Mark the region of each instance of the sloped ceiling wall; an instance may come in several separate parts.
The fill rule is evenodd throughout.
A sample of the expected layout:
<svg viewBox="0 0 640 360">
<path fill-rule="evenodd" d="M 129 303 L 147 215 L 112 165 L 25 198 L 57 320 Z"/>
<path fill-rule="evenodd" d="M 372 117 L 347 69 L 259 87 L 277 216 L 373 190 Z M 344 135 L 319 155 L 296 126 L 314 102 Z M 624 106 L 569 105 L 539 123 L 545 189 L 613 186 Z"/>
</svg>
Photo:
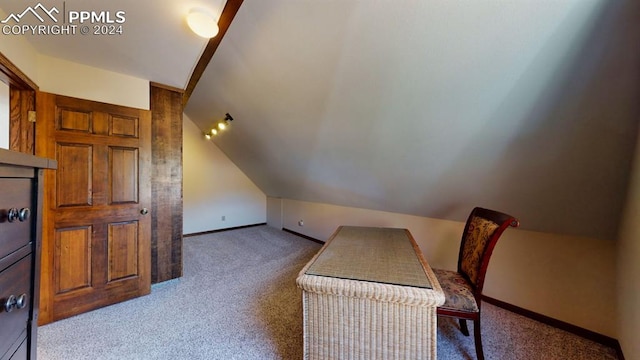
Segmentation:
<svg viewBox="0 0 640 360">
<path fill-rule="evenodd" d="M 478 205 L 504 210 L 520 218 L 523 229 L 614 239 L 625 197 L 640 110 L 640 2 L 596 0 L 524 1 L 402 0 L 398 1 L 342 0 L 245 0 L 184 112 L 205 132 L 228 111 L 235 119 L 230 130 L 212 140 L 269 196 L 334 204 L 463 221 L 472 207 Z"/>
</svg>

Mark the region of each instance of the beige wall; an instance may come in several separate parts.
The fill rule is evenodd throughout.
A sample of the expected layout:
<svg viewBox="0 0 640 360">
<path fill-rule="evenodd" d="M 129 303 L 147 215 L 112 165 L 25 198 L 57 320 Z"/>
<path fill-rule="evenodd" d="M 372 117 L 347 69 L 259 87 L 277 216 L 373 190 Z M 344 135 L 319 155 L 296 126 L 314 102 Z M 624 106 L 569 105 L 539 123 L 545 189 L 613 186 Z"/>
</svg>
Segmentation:
<svg viewBox="0 0 640 360">
<path fill-rule="evenodd" d="M 615 242 L 543 233 L 508 228 L 496 247 L 487 275 L 485 294 L 498 299 L 605 335 L 615 337 L 615 283 Z M 387 226 L 407 228 L 411 231 L 431 266 L 450 269 L 456 269 L 460 238 L 465 223 L 393 213 L 284 199 L 282 203 L 283 227 L 325 241 L 339 225 Z M 271 198 L 268 206 L 278 206 L 279 200 Z M 304 220 L 304 226 L 297 225 L 299 220 Z"/>
<path fill-rule="evenodd" d="M 73 97 L 142 109 L 149 109 L 150 103 L 149 80 L 142 79 L 68 61 L 43 55 L 38 55 L 38 85 L 42 91 Z"/>
<path fill-rule="evenodd" d="M 183 220 L 183 232 L 187 234 L 260 223 L 266 222 L 266 197 L 263 192 L 256 187 L 216 146 L 213 142 L 205 139 L 200 129 L 185 114 L 183 126 Z M 226 220 L 221 220 L 224 215 Z"/>
<path fill-rule="evenodd" d="M 618 270 L 617 284 L 618 302 L 618 339 L 622 347 L 626 359 L 640 359 L 640 343 L 638 339 L 640 332 L 640 222 L 640 148 L 637 143 L 632 179 L 630 184 L 625 215 L 622 222 L 621 232 L 618 244 L 618 256 L 617 260 Z"/>
<path fill-rule="evenodd" d="M 283 214 L 282 199 L 279 198 L 267 197 L 267 224 L 272 227 L 278 228 L 279 229 L 283 228 Z"/>
<path fill-rule="evenodd" d="M 0 52 L 6 57 L 26 75 L 34 82 L 38 83 L 37 75 L 38 71 L 38 54 L 34 47 L 28 42 L 24 36 L 20 35 L 3 35 L 0 44 Z M 5 19 L 7 14 L 0 8 L 0 18 Z"/>
</svg>

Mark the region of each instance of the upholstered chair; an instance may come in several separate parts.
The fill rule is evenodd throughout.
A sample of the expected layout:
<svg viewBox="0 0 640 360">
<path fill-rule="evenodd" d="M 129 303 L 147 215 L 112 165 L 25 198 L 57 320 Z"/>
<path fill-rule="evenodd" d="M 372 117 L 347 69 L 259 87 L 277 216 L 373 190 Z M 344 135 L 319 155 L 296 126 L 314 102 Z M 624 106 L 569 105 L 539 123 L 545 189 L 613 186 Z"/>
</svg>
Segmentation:
<svg viewBox="0 0 640 360">
<path fill-rule="evenodd" d="M 457 271 L 434 269 L 435 274 L 445 294 L 445 303 L 436 309 L 438 316 L 443 316 L 459 318 L 461 332 L 468 337 L 467 320 L 472 320 L 474 324 L 474 337 L 477 359 L 484 360 L 481 337 L 481 308 L 482 292 L 486 273 L 491 255 L 498 240 L 507 227 L 519 227 L 519 221 L 512 216 L 492 210 L 475 207 L 468 218 L 462 236 L 459 253 Z"/>
</svg>

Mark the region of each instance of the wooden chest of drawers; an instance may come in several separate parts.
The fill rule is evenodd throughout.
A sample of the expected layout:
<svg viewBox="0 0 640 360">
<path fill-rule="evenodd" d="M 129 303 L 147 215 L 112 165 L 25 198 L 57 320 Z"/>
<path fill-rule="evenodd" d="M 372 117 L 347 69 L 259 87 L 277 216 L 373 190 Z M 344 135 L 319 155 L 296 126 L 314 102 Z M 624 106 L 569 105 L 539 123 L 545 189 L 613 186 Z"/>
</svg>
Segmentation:
<svg viewBox="0 0 640 360">
<path fill-rule="evenodd" d="M 55 168 L 55 161 L 0 149 L 0 360 L 20 360 L 36 358 L 36 335 L 37 327 L 40 259 L 41 209 L 42 169 Z"/>
</svg>

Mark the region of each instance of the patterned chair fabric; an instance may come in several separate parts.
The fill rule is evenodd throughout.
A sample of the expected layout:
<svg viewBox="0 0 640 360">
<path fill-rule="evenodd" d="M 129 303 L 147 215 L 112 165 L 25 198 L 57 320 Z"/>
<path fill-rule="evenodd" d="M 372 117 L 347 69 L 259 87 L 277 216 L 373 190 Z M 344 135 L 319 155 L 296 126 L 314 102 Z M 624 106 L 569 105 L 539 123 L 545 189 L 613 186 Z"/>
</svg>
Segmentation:
<svg viewBox="0 0 640 360">
<path fill-rule="evenodd" d="M 460 274 L 455 271 L 444 270 L 440 269 L 433 269 L 434 272 L 445 294 L 445 303 L 440 307 L 447 309 L 472 312 L 478 312 L 479 309 L 474 297 L 473 290 L 469 284 Z"/>
<path fill-rule="evenodd" d="M 461 271 L 468 276 L 473 285 L 477 285 L 478 272 L 479 272 L 482 258 L 486 249 L 487 243 L 499 225 L 491 221 L 476 216 L 470 221 L 464 244 L 461 262 Z"/>
</svg>

